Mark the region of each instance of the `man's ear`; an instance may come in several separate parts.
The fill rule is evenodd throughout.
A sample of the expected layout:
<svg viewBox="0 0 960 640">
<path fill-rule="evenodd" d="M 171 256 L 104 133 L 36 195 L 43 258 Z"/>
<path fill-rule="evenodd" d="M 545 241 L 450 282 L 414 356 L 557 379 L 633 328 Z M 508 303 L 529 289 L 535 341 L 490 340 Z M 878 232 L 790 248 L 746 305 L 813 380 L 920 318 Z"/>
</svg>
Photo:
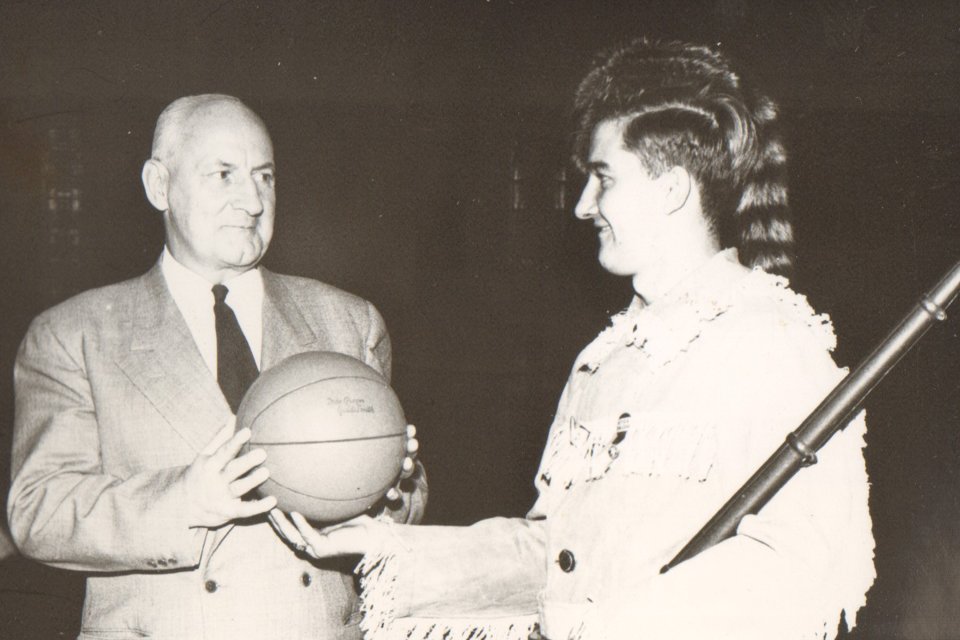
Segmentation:
<svg viewBox="0 0 960 640">
<path fill-rule="evenodd" d="M 151 204 L 157 209 L 161 211 L 165 211 L 169 210 L 168 197 L 169 173 L 166 167 L 161 163 L 154 159 L 149 159 L 144 164 L 141 175 L 142 180 L 147 197 Z"/>
<path fill-rule="evenodd" d="M 662 174 L 658 179 L 663 190 L 663 195 L 668 212 L 673 213 L 683 208 L 687 203 L 690 197 L 693 186 L 693 179 L 689 173 L 685 168 L 678 166 L 674 166 Z"/>
</svg>

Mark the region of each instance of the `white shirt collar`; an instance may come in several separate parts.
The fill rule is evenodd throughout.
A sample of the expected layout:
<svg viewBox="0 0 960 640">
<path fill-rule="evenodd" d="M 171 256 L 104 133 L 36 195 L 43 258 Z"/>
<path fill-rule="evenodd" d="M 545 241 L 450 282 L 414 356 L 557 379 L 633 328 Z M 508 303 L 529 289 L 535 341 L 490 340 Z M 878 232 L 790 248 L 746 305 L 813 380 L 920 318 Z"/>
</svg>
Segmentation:
<svg viewBox="0 0 960 640">
<path fill-rule="evenodd" d="M 212 283 L 189 269 L 175 259 L 165 246 L 160 267 L 168 288 L 189 329 L 200 352 L 214 376 L 217 370 L 215 320 L 214 322 Z M 223 283 L 229 291 L 225 302 L 233 309 L 259 368 L 262 346 L 262 309 L 264 293 L 262 275 L 259 268 L 254 268 Z"/>
</svg>

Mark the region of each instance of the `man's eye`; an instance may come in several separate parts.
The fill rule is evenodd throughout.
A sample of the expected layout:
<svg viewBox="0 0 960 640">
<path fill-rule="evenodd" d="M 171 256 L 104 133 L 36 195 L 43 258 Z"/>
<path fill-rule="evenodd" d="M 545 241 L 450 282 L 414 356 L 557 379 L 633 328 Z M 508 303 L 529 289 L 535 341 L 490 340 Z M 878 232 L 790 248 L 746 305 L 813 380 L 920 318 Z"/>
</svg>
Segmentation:
<svg viewBox="0 0 960 640">
<path fill-rule="evenodd" d="M 219 170 L 212 175 L 220 180 L 226 180 L 230 178 L 230 170 Z"/>
<path fill-rule="evenodd" d="M 262 183 L 266 185 L 271 186 L 275 183 L 275 175 L 268 173 L 263 173 L 261 174 L 257 174 L 257 179 Z"/>
</svg>

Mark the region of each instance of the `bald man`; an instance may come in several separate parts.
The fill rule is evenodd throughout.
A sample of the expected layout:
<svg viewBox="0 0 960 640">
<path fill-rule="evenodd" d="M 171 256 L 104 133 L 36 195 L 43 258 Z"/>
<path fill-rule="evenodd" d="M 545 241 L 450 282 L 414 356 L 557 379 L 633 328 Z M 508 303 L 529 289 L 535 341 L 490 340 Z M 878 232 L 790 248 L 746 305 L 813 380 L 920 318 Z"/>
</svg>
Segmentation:
<svg viewBox="0 0 960 640">
<path fill-rule="evenodd" d="M 165 246 L 155 267 L 139 278 L 83 293 L 41 314 L 32 324 L 21 346 L 15 368 L 16 409 L 9 521 L 15 541 L 24 555 L 57 567 L 89 572 L 80 638 L 358 638 L 355 594 L 349 568 L 316 564 L 278 537 L 268 521 L 274 498 L 240 499 L 267 478 L 262 450 L 238 455 L 250 432 L 234 432 L 233 413 L 238 398 L 222 380 L 234 363 L 219 348 L 214 285 L 223 285 L 218 303 L 230 307 L 257 368 L 262 370 L 293 354 L 314 350 L 336 351 L 357 358 L 390 377 L 391 346 L 380 314 L 369 302 L 320 282 L 272 273 L 258 266 L 271 241 L 275 214 L 275 173 L 272 143 L 262 120 L 238 99 L 217 94 L 181 98 L 166 108 L 158 119 L 151 156 L 141 171 L 147 198 L 164 216 Z M 415 523 L 421 516 L 427 488 L 419 472 L 411 490 L 385 509 L 396 520 Z"/>
</svg>

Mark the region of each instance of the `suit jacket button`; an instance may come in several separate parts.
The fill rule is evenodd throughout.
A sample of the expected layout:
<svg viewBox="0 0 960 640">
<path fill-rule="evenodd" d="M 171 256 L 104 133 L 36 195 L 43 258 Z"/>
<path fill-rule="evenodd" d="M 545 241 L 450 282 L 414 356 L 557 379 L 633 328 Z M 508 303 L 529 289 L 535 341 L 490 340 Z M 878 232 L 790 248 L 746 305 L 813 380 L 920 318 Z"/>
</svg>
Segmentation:
<svg viewBox="0 0 960 640">
<path fill-rule="evenodd" d="M 212 593 L 216 592 L 218 588 L 218 584 L 213 580 L 206 580 L 204 587 L 207 592 Z"/>
<path fill-rule="evenodd" d="M 569 573 L 573 571 L 576 565 L 576 560 L 574 555 L 570 550 L 564 549 L 559 553 L 557 561 L 562 571 L 566 573 Z"/>
<path fill-rule="evenodd" d="M 301 582 L 304 587 L 309 587 L 312 582 L 312 579 L 309 573 L 305 572 L 301 576 Z"/>
</svg>

